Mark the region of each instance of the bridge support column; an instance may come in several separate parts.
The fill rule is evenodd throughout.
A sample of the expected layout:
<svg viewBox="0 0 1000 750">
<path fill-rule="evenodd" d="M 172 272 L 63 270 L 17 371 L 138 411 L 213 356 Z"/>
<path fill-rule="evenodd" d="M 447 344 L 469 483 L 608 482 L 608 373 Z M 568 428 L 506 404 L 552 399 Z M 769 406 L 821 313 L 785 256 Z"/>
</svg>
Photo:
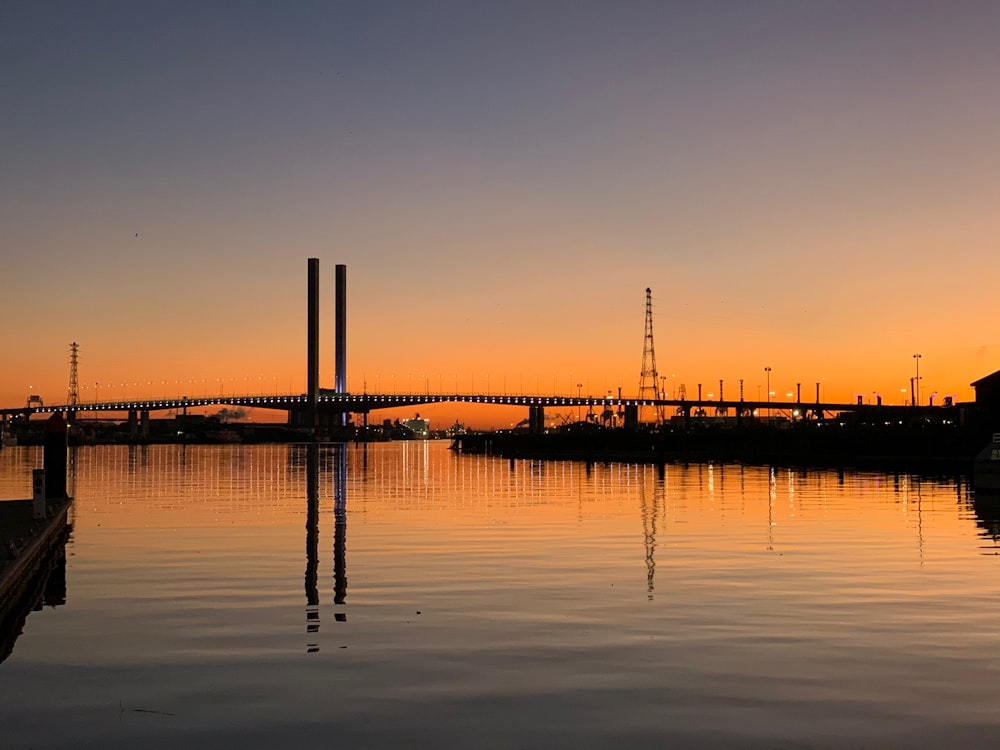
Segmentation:
<svg viewBox="0 0 1000 750">
<path fill-rule="evenodd" d="M 129 432 L 130 438 L 136 438 L 138 435 L 138 414 L 136 410 L 129 410 L 128 413 L 127 423 L 129 428 Z"/>
<path fill-rule="evenodd" d="M 624 428 L 627 430 L 634 431 L 638 430 L 639 422 L 639 407 L 635 404 L 626 404 L 624 408 Z"/>
<path fill-rule="evenodd" d="M 531 405 L 529 408 L 529 433 L 533 435 L 539 435 L 544 433 L 544 407 L 540 405 Z"/>
<path fill-rule="evenodd" d="M 61 499 L 67 497 L 67 466 L 68 458 L 67 454 L 68 426 L 61 413 L 57 412 L 51 415 L 45 424 L 44 441 L 43 464 L 45 475 L 45 499 Z"/>
<path fill-rule="evenodd" d="M 143 437 L 148 437 L 150 433 L 150 414 L 148 410 L 142 410 L 139 416 L 141 433 Z"/>
<path fill-rule="evenodd" d="M 335 268 L 335 378 L 335 393 L 347 393 L 346 377 L 347 373 L 346 363 L 347 327 L 346 317 L 347 313 L 346 300 L 347 285 L 346 274 L 346 265 L 338 264 Z M 344 428 L 347 424 L 347 412 L 342 412 L 337 419 L 337 425 Z"/>
<path fill-rule="evenodd" d="M 319 258 L 308 258 L 307 305 L 307 425 L 312 431 L 317 427 L 319 383 Z"/>
</svg>

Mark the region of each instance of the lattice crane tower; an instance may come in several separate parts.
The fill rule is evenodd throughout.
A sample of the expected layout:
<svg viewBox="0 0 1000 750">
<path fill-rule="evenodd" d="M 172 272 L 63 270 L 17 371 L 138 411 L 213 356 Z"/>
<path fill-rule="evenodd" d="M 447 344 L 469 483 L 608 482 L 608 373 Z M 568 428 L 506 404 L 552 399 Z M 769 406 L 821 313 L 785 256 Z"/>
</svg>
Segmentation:
<svg viewBox="0 0 1000 750">
<path fill-rule="evenodd" d="M 652 301 L 650 288 L 646 288 L 645 326 L 643 355 L 638 396 L 639 400 L 646 399 L 660 400 L 659 381 L 656 367 L 653 334 Z M 661 406 L 656 406 L 656 421 L 660 424 L 663 420 L 663 411 Z"/>
<path fill-rule="evenodd" d="M 68 403 L 72 408 L 77 406 L 79 393 L 78 378 L 78 344 L 74 342 L 70 344 L 70 373 L 68 391 Z"/>
</svg>

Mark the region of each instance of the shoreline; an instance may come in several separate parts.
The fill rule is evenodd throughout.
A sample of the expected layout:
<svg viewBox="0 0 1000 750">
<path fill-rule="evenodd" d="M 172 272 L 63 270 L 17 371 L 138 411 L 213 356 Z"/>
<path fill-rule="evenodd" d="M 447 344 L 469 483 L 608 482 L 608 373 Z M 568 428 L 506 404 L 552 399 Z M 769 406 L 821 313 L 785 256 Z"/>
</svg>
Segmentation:
<svg viewBox="0 0 1000 750">
<path fill-rule="evenodd" d="M 49 511 L 45 519 L 34 519 L 32 513 L 32 500 L 0 500 L 0 608 L 0 663 L 9 656 L 29 614 L 46 591 L 52 574 L 65 558 L 65 546 L 72 530 L 67 518 L 71 500 L 48 500 Z"/>
<path fill-rule="evenodd" d="M 534 435 L 509 433 L 476 433 L 456 437 L 453 446 L 457 452 L 472 455 L 492 455 L 512 459 L 561 460 L 665 464 L 672 463 L 742 463 L 754 465 L 768 464 L 823 469 L 851 468 L 909 472 L 942 475 L 972 475 L 976 456 L 985 442 L 976 434 L 934 431 L 921 432 L 879 431 L 831 431 L 822 435 L 813 430 L 783 430 L 749 429 L 711 432 L 632 432 L 609 430 Z"/>
</svg>

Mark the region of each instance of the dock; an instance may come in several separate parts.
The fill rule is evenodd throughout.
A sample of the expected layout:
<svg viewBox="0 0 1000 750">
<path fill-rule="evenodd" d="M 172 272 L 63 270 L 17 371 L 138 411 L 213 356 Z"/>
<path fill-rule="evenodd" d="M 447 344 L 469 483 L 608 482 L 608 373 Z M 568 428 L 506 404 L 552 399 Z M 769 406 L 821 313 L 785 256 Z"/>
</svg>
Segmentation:
<svg viewBox="0 0 1000 750">
<path fill-rule="evenodd" d="M 28 614 L 42 603 L 59 604 L 65 602 L 65 546 L 72 529 L 67 515 L 72 501 L 68 499 L 48 500 L 46 518 L 34 519 L 32 500 L 14 500 L 0 501 L 0 663 L 12 653 L 14 643 L 21 632 Z"/>
<path fill-rule="evenodd" d="M 67 462 L 67 424 L 61 414 L 53 414 L 46 423 L 43 459 L 44 468 L 32 471 L 33 498 L 0 501 L 0 663 L 8 657 L 29 613 L 44 601 L 54 605 L 65 602 L 65 546 L 70 534 L 69 513 L 72 501 L 66 490 Z"/>
</svg>

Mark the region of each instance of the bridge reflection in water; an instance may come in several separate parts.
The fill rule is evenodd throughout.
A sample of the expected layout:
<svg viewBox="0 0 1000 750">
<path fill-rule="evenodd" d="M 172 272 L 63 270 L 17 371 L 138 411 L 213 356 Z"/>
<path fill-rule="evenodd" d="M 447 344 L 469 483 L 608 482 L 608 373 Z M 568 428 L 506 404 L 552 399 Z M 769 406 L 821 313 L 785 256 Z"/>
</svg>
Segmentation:
<svg viewBox="0 0 1000 750">
<path fill-rule="evenodd" d="M 634 574 L 649 599 L 664 592 L 656 590 L 657 564 L 670 559 L 670 542 L 694 524 L 703 534 L 714 534 L 711 524 L 731 525 L 733 517 L 755 530 L 762 550 L 782 550 L 790 526 L 843 509 L 827 507 L 829 499 L 843 496 L 845 484 L 851 495 L 868 497 L 867 512 L 879 509 L 890 527 L 903 523 L 922 555 L 927 492 L 941 500 L 944 485 L 959 505 L 977 513 L 984 554 L 996 554 L 1000 513 L 978 503 L 973 509 L 966 485 L 960 478 L 938 479 L 907 475 L 704 464 L 645 464 L 520 460 L 458 455 L 439 441 L 368 445 L 318 444 L 240 446 L 98 446 L 79 449 L 76 465 L 77 496 L 86 498 L 85 532 L 98 526 L 195 525 L 208 514 L 222 526 L 287 525 L 296 549 L 301 550 L 301 527 L 305 518 L 305 566 L 291 558 L 293 574 L 283 580 L 305 595 L 307 649 L 320 650 L 321 612 L 329 622 L 347 621 L 347 499 L 350 492 L 354 522 L 356 564 L 375 577 L 391 575 L 384 569 L 401 563 L 398 551 L 372 543 L 372 530 L 426 524 L 431 533 L 440 534 L 439 523 L 475 528 L 509 524 L 534 528 L 571 514 L 582 523 L 609 518 L 625 520 L 636 550 Z M 10 459 L 28 457 L 32 449 L 17 448 Z M 447 555 L 422 562 L 451 566 Z"/>
<path fill-rule="evenodd" d="M 347 446 L 339 443 L 327 445 L 307 444 L 306 449 L 306 491 L 307 499 L 305 584 L 306 604 L 306 632 L 311 636 L 306 646 L 309 653 L 319 652 L 319 645 L 314 636 L 320 630 L 320 596 L 318 582 L 319 558 L 319 535 L 321 478 L 320 461 L 322 456 L 324 463 L 328 463 L 333 486 L 334 506 L 334 605 L 345 605 L 347 592 L 346 557 Z M 346 611 L 339 610 L 334 613 L 335 622 L 347 622 Z"/>
</svg>

